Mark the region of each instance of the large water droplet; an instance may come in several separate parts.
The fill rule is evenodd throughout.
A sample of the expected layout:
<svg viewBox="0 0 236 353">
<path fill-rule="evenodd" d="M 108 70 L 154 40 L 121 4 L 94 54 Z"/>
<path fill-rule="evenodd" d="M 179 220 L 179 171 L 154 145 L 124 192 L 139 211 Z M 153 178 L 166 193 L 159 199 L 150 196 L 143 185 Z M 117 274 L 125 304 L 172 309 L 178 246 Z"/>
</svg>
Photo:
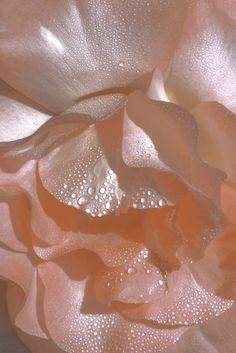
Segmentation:
<svg viewBox="0 0 236 353">
<path fill-rule="evenodd" d="M 89 198 L 85 196 L 81 196 L 78 200 L 78 205 L 81 206 L 85 205 L 89 202 Z"/>
</svg>

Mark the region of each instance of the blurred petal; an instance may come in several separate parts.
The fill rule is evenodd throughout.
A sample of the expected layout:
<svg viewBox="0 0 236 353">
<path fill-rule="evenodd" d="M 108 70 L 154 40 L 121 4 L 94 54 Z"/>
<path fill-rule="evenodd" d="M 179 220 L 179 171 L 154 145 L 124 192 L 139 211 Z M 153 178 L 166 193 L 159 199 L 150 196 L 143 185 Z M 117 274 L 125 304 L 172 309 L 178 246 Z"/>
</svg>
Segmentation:
<svg viewBox="0 0 236 353">
<path fill-rule="evenodd" d="M 179 103 L 189 108 L 196 106 L 199 102 L 212 100 L 217 101 L 236 113 L 236 100 L 235 96 L 236 84 L 236 28 L 235 23 L 225 16 L 224 13 L 215 7 L 212 1 L 203 0 L 201 1 L 190 1 L 189 13 L 183 29 L 183 34 L 175 52 L 167 84 L 167 89 L 171 91 L 176 97 Z"/>
<path fill-rule="evenodd" d="M 186 5 L 184 0 L 176 2 L 175 0 L 161 1 L 152 0 L 147 2 L 132 0 L 128 2 L 113 1 L 105 2 L 101 0 L 80 1 L 76 0 L 40 1 L 33 3 L 26 0 L 22 0 L 20 4 L 15 0 L 10 0 L 1 4 L 2 19 L 1 32 L 2 40 L 1 49 L 1 76 L 11 85 L 26 95 L 54 112 L 60 112 L 77 102 L 79 98 L 112 88 L 122 87 L 126 86 L 144 74 L 153 70 L 156 65 L 163 71 L 167 69 L 170 58 L 181 30 L 186 11 Z"/>
<path fill-rule="evenodd" d="M 51 118 L 51 114 L 44 109 L 42 109 L 39 105 L 34 103 L 29 99 L 23 96 L 19 93 L 5 84 L 0 82 L 0 142 L 11 141 L 21 139 L 33 134 L 37 130 L 48 120 Z"/>
</svg>

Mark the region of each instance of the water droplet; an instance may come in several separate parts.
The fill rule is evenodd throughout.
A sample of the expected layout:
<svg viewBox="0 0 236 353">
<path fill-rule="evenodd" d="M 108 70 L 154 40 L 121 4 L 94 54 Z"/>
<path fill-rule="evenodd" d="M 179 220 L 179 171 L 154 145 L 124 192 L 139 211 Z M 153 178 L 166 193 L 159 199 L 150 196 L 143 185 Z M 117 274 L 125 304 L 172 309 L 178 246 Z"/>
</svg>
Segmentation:
<svg viewBox="0 0 236 353">
<path fill-rule="evenodd" d="M 147 274 L 151 274 L 152 270 L 150 269 L 146 269 L 145 272 Z"/>
<path fill-rule="evenodd" d="M 78 200 L 78 205 L 82 206 L 87 204 L 89 201 L 88 197 L 84 196 L 81 196 Z"/>
<path fill-rule="evenodd" d="M 141 198 L 141 200 L 140 200 L 142 204 L 144 204 L 146 200 L 145 198 Z"/>
<path fill-rule="evenodd" d="M 124 67 L 124 62 L 122 61 L 121 60 L 118 64 L 119 67 L 122 68 Z"/>
<path fill-rule="evenodd" d="M 111 205 L 110 202 L 107 202 L 105 206 L 107 210 L 109 210 Z"/>
<path fill-rule="evenodd" d="M 163 280 L 160 280 L 158 281 L 159 285 L 163 285 L 164 284 Z"/>
<path fill-rule="evenodd" d="M 101 192 L 99 193 L 103 193 L 101 194 L 105 193 L 105 188 L 103 187 L 101 187 L 99 191 Z"/>
<path fill-rule="evenodd" d="M 137 270 L 136 269 L 135 267 L 130 267 L 127 269 L 127 273 L 130 274 L 135 274 Z"/>
<path fill-rule="evenodd" d="M 76 197 L 76 194 L 74 193 L 72 193 L 71 197 L 74 198 Z"/>
<path fill-rule="evenodd" d="M 160 199 L 158 202 L 159 206 L 161 207 L 165 205 L 165 200 L 164 199 Z"/>
</svg>

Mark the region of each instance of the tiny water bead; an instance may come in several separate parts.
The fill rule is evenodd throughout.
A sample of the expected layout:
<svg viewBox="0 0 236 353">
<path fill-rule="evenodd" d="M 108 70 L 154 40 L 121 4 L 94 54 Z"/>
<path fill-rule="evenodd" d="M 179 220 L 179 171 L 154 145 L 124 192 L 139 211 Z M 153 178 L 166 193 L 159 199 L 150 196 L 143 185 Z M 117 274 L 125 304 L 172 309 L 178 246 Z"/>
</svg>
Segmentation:
<svg viewBox="0 0 236 353">
<path fill-rule="evenodd" d="M 127 269 L 127 273 L 131 275 L 136 273 L 137 271 L 135 267 L 132 266 Z"/>
<path fill-rule="evenodd" d="M 120 61 L 118 64 L 119 68 L 123 68 L 125 66 L 124 61 Z"/>
</svg>

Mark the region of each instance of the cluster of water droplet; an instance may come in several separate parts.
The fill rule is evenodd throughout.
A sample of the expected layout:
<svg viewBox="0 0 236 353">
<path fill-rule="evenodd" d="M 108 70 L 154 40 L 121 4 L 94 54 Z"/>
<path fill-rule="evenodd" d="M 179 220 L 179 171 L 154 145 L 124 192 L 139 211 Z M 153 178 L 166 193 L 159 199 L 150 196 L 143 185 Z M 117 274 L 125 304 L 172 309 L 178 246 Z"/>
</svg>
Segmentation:
<svg viewBox="0 0 236 353">
<path fill-rule="evenodd" d="M 132 207 L 139 209 L 152 208 L 158 208 L 163 206 L 167 203 L 165 199 L 161 197 L 153 190 L 151 190 L 147 188 L 140 188 L 140 190 L 131 195 L 132 205 Z"/>
<path fill-rule="evenodd" d="M 82 159 L 72 166 L 69 171 L 65 168 L 66 172 L 62 177 L 63 182 L 57 187 L 56 194 L 59 200 L 66 203 L 71 206 L 78 208 L 93 216 L 101 217 L 106 215 L 111 212 L 118 210 L 125 210 L 129 208 L 143 209 L 148 208 L 157 208 L 166 205 L 168 202 L 155 191 L 144 187 L 139 187 L 137 191 L 131 191 L 127 193 L 120 189 L 117 176 L 113 170 L 108 165 L 100 148 L 95 149 L 91 147 L 88 153 L 90 157 L 85 160 Z"/>
</svg>

